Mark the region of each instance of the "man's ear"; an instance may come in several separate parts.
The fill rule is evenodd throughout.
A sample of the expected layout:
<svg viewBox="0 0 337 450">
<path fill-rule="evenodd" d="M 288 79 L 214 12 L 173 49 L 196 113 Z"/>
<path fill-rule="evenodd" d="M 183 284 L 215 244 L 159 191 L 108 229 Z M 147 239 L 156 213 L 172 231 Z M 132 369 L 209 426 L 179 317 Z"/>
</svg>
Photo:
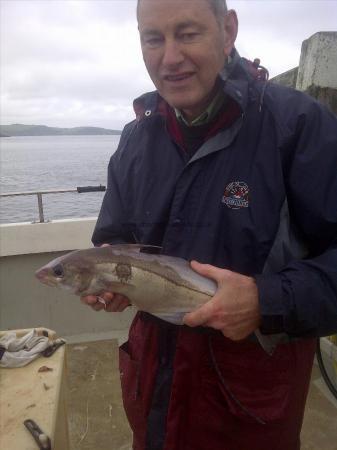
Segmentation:
<svg viewBox="0 0 337 450">
<path fill-rule="evenodd" d="M 225 41 L 224 52 L 226 56 L 229 56 L 234 46 L 238 31 L 238 20 L 236 12 L 233 10 L 229 10 L 226 14 L 224 18 L 224 23 Z"/>
</svg>

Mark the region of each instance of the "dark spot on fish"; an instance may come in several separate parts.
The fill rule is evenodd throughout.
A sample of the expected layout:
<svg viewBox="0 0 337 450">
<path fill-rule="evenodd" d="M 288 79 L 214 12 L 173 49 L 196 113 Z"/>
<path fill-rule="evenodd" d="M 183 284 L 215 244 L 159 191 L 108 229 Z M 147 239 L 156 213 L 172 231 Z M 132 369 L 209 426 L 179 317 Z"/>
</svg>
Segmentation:
<svg viewBox="0 0 337 450">
<path fill-rule="evenodd" d="M 132 274 L 131 267 L 129 264 L 121 263 L 119 264 L 117 264 L 115 269 L 117 277 L 118 277 L 121 282 L 127 282 L 132 278 Z"/>
<path fill-rule="evenodd" d="M 52 269 L 54 274 L 57 278 L 62 278 L 64 275 L 63 266 L 61 264 L 58 264 Z"/>
</svg>

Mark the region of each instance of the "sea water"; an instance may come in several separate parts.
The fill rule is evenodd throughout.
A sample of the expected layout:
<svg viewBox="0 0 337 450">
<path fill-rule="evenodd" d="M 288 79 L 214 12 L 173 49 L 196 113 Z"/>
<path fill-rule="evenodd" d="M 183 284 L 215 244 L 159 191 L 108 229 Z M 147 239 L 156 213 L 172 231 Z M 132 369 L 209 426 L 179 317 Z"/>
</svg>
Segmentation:
<svg viewBox="0 0 337 450">
<path fill-rule="evenodd" d="M 1 193 L 45 190 L 74 189 L 80 186 L 107 184 L 107 167 L 110 158 L 118 146 L 120 135 L 100 135 L 98 136 L 29 136 L 0 138 L 0 179 Z M 99 192 L 81 194 L 75 193 L 53 194 L 43 195 L 43 203 L 45 220 L 80 217 L 94 217 L 98 214 L 104 193 Z M 0 223 L 21 222 L 33 222 L 39 220 L 37 196 L 4 197 L 0 198 Z"/>
</svg>

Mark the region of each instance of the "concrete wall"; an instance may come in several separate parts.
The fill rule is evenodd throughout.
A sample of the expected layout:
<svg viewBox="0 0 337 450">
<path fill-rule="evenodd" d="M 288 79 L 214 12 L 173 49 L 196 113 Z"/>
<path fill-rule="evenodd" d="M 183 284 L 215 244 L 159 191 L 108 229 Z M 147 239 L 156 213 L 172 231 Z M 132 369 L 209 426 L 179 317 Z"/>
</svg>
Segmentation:
<svg viewBox="0 0 337 450">
<path fill-rule="evenodd" d="M 272 81 L 283 86 L 289 87 L 296 88 L 297 79 L 298 73 L 298 67 L 289 70 L 281 74 L 280 74 L 270 80 Z"/>
<path fill-rule="evenodd" d="M 337 32 L 320 32 L 315 34 L 308 39 L 303 41 L 301 51 L 297 81 L 296 86 L 297 90 L 305 91 L 312 86 L 318 86 L 322 88 L 328 88 L 337 89 Z"/>
<path fill-rule="evenodd" d="M 271 81 L 285 86 L 292 87 L 305 92 L 327 106 L 337 115 L 337 32 L 318 32 L 302 43 L 300 62 L 298 67 L 290 70 L 274 77 Z"/>
</svg>

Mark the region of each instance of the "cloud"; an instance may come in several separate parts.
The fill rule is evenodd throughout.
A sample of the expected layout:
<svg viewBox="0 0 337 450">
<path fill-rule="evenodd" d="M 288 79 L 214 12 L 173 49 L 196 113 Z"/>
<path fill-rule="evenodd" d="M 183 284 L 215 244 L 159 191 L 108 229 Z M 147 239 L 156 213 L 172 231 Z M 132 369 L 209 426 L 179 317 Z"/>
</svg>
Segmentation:
<svg viewBox="0 0 337 450">
<path fill-rule="evenodd" d="M 133 119 L 132 99 L 154 87 L 146 72 L 142 59 L 135 15 L 136 0 L 0 0 L 1 40 L 1 123 L 38 123 L 57 126 L 69 126 L 90 125 L 120 128 L 125 122 Z M 309 0 L 228 0 L 229 6 L 238 10 L 240 28 L 237 47 L 242 56 L 252 59 L 259 56 L 263 65 L 268 67 L 272 76 L 298 65 L 302 41 L 318 31 L 333 30 L 337 13 L 337 1 Z"/>
<path fill-rule="evenodd" d="M 133 119 L 131 99 L 153 88 L 143 65 L 135 19 L 135 2 L 63 1 L 32 1 L 28 2 L 12 0 L 4 3 L 2 14 L 5 26 L 1 42 L 2 50 L 2 79 L 1 83 L 2 105 L 1 121 L 5 123 L 35 121 L 52 125 L 67 126 L 83 125 L 83 120 L 88 124 L 116 127 L 122 127 L 124 121 Z"/>
</svg>

